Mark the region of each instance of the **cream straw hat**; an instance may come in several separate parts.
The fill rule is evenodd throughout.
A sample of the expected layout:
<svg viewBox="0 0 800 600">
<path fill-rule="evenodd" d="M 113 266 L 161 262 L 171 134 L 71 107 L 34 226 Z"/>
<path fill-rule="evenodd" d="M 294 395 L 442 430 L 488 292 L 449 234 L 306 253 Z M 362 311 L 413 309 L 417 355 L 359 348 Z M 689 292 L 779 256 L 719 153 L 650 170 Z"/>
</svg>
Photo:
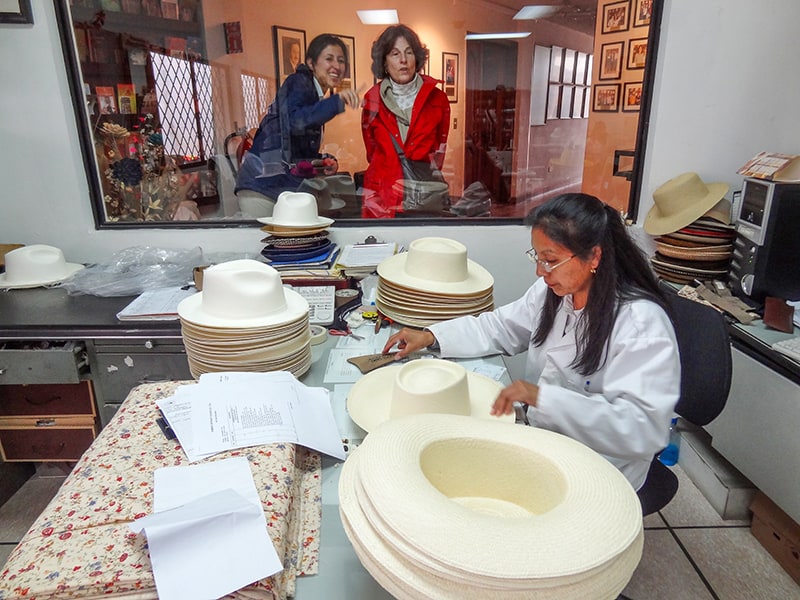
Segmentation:
<svg viewBox="0 0 800 600">
<path fill-rule="evenodd" d="M 259 222 L 273 226 L 297 228 L 311 228 L 331 225 L 334 221 L 330 218 L 319 216 L 316 197 L 312 194 L 307 192 L 294 192 L 284 191 L 278 197 L 271 216 L 258 218 Z"/>
<path fill-rule="evenodd" d="M 186 298 L 178 306 L 178 313 L 181 319 L 195 324 L 226 328 L 247 328 L 272 326 L 290 322 L 307 315 L 309 308 L 307 301 L 299 294 L 283 287 L 280 275 L 273 267 L 252 259 L 241 259 L 218 264 L 205 269 L 203 275 L 203 291 Z"/>
<path fill-rule="evenodd" d="M 428 413 L 442 413 L 477 417 L 498 420 L 490 414 L 491 406 L 503 387 L 500 383 L 488 377 L 468 371 L 462 366 L 451 361 L 436 359 L 416 359 L 401 365 L 391 365 L 370 372 L 358 379 L 349 392 L 347 399 L 347 410 L 352 420 L 367 433 L 386 420 L 411 414 Z M 499 419 L 513 422 L 514 414 Z"/>
<path fill-rule="evenodd" d="M 18 248 L 5 254 L 5 272 L 0 274 L 0 288 L 29 288 L 43 286 L 60 282 L 82 269 L 85 265 L 74 263 L 67 263 L 62 250 L 48 245 L 36 244 Z"/>
<path fill-rule="evenodd" d="M 641 505 L 628 480 L 608 461 L 584 445 L 565 436 L 545 430 L 453 415 L 411 415 L 386 422 L 373 430 L 343 465 L 339 487 L 340 511 L 345 531 L 362 563 L 380 584 L 398 598 L 519 599 L 615 598 L 626 585 L 642 556 L 643 536 Z"/>
<path fill-rule="evenodd" d="M 697 173 L 689 172 L 678 176 L 664 183 L 653 192 L 654 205 L 647 213 L 643 227 L 646 232 L 652 235 L 660 235 L 674 232 L 688 225 L 702 216 L 719 202 L 727 192 L 730 187 L 725 183 L 717 183 L 705 184 Z"/>
<path fill-rule="evenodd" d="M 452 239 L 435 237 L 419 238 L 410 243 L 408 252 L 396 254 L 382 261 L 377 268 L 379 276 L 394 284 L 416 290 L 447 294 L 463 295 L 474 294 L 488 290 L 493 287 L 493 277 L 487 270 L 467 257 L 467 250 L 464 245 Z"/>
</svg>

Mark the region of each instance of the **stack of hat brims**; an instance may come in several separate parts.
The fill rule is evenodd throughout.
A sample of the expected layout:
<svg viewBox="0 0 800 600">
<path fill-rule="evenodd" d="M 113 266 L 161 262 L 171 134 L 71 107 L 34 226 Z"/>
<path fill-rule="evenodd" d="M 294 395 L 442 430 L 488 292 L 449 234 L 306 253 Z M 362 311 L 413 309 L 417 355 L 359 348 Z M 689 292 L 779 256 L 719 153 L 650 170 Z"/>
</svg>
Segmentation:
<svg viewBox="0 0 800 600">
<path fill-rule="evenodd" d="M 663 279 L 677 283 L 688 283 L 697 280 L 725 279 L 733 252 L 733 244 L 736 234 L 735 227 L 730 222 L 730 203 L 723 198 L 729 187 L 723 183 L 704 184 L 696 173 L 686 173 L 670 180 L 658 188 L 654 193 L 655 204 L 646 217 L 644 228 L 647 233 L 659 236 L 655 239 L 656 251 L 650 260 L 653 269 Z"/>
<path fill-rule="evenodd" d="M 383 260 L 376 269 L 379 277 L 376 296 L 376 306 L 381 313 L 399 323 L 416 327 L 424 327 L 438 322 L 465 315 L 476 315 L 494 308 L 493 291 L 493 277 L 487 270 L 467 257 L 466 247 L 458 242 L 445 238 L 430 237 L 417 239 L 410 244 L 408 252 L 397 254 Z"/>
<path fill-rule="evenodd" d="M 621 473 L 605 459 L 577 441 L 547 430 L 457 415 L 417 414 L 386 421 L 370 432 L 362 444 L 351 452 L 343 467 L 339 485 L 340 513 L 344 529 L 361 563 L 388 592 L 399 599 L 571 599 L 575 598 L 614 599 L 625 588 L 641 557 L 643 545 L 641 506 L 633 489 Z"/>
<path fill-rule="evenodd" d="M 223 263 L 204 269 L 203 290 L 184 300 L 178 306 L 182 334 L 191 373 L 196 378 L 205 373 L 225 371 L 250 371 L 257 372 L 287 370 L 297 376 L 307 372 L 311 363 L 311 334 L 309 326 L 309 307 L 307 301 L 297 293 L 282 286 L 279 273 L 271 267 L 257 261 L 245 259 Z"/>
</svg>

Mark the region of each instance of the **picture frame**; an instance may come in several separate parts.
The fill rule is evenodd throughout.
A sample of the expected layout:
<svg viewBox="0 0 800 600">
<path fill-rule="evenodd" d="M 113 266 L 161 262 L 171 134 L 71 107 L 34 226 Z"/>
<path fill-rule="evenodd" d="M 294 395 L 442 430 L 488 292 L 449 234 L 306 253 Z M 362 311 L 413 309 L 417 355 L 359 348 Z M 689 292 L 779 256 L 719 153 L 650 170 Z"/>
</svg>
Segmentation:
<svg viewBox="0 0 800 600">
<path fill-rule="evenodd" d="M 622 102 L 622 112 L 638 112 L 640 108 L 641 102 L 643 83 L 641 82 L 626 82 L 623 87 Z"/>
<path fill-rule="evenodd" d="M 551 51 L 549 81 L 555 83 L 560 83 L 562 80 L 562 71 L 564 55 L 564 47 L 552 46 Z"/>
<path fill-rule="evenodd" d="M 456 103 L 458 99 L 459 58 L 457 53 L 442 52 L 442 89 L 446 95 L 450 103 Z"/>
<path fill-rule="evenodd" d="M 298 64 L 302 63 L 304 59 L 306 50 L 306 33 L 304 30 L 272 25 L 275 55 L 275 65 L 277 82 L 279 86 L 285 81 L 286 77 L 292 73 Z"/>
<path fill-rule="evenodd" d="M 595 112 L 618 112 L 620 107 L 620 83 L 614 84 L 596 84 L 593 89 L 592 110 Z"/>
<path fill-rule="evenodd" d="M 33 15 L 30 0 L 0 0 L 0 23 L 9 24 L 33 24 Z"/>
<path fill-rule="evenodd" d="M 338 86 L 337 90 L 349 89 L 356 89 L 355 46 L 355 37 L 338 34 L 333 34 L 343 41 L 347 49 L 347 57 L 348 65 L 344 75 L 340 86 Z"/>
<path fill-rule="evenodd" d="M 598 80 L 612 80 L 621 78 L 624 55 L 624 41 L 606 43 L 601 46 Z"/>
<path fill-rule="evenodd" d="M 649 26 L 651 21 L 653 5 L 653 0 L 634 0 L 633 22 L 633 26 L 636 27 Z"/>
<path fill-rule="evenodd" d="M 646 63 L 648 39 L 647 38 L 629 39 L 628 49 L 627 66 L 628 70 L 644 69 Z"/>
<path fill-rule="evenodd" d="M 612 2 L 603 6 L 602 11 L 602 23 L 601 32 L 604 34 L 627 31 L 629 29 L 630 13 L 630 7 L 629 0 Z"/>
</svg>

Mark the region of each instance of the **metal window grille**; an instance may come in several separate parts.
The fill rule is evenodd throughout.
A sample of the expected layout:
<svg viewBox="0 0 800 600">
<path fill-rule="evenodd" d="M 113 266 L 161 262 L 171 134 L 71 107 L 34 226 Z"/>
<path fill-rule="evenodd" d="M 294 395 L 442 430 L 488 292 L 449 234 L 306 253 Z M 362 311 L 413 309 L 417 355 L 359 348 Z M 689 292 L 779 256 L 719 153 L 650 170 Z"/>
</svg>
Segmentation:
<svg viewBox="0 0 800 600">
<path fill-rule="evenodd" d="M 261 118 L 267 111 L 271 98 L 269 92 L 269 88 L 268 81 L 265 77 L 249 73 L 242 73 L 241 77 L 242 83 L 242 93 L 244 106 L 245 124 L 248 129 L 254 128 L 258 127 Z"/>
</svg>

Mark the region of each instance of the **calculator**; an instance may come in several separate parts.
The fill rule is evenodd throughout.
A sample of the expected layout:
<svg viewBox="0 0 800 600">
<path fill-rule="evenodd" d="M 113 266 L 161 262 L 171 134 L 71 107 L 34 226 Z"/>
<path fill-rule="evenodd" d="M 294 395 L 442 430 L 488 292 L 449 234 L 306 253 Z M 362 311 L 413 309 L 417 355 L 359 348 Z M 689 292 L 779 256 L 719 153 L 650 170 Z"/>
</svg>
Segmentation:
<svg viewBox="0 0 800 600">
<path fill-rule="evenodd" d="M 305 298 L 309 305 L 309 322 L 312 324 L 329 325 L 333 322 L 335 305 L 335 286 L 291 286 L 291 289 Z"/>
</svg>

